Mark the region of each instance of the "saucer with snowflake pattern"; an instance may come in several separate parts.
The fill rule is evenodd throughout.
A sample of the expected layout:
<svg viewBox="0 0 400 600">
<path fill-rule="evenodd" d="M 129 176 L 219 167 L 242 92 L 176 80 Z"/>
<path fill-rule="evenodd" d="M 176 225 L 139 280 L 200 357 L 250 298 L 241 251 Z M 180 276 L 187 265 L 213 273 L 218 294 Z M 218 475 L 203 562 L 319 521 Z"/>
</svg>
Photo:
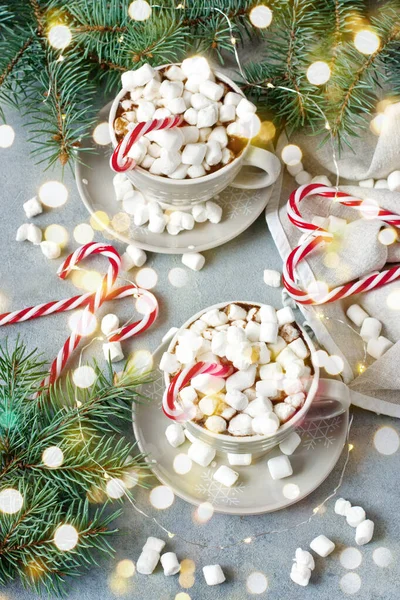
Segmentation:
<svg viewBox="0 0 400 600">
<path fill-rule="evenodd" d="M 271 196 L 273 186 L 257 190 L 243 190 L 230 187 L 223 191 L 215 201 L 223 208 L 223 217 L 220 223 L 197 223 L 192 231 L 183 231 L 175 237 L 166 232 L 159 234 L 148 231 L 147 227 L 135 227 L 130 217 L 122 212 L 121 204 L 116 201 L 112 182 L 114 174 L 109 165 L 112 148 L 111 143 L 101 145 L 95 142 L 95 138 L 99 141 L 107 142 L 106 124 L 111 103 L 100 111 L 93 135 L 83 139 L 75 169 L 77 186 L 83 202 L 91 215 L 98 212 L 105 213 L 101 218 L 103 233 L 111 239 L 115 238 L 128 244 L 134 244 L 142 249 L 159 253 L 179 254 L 191 251 L 204 251 L 226 243 L 239 235 L 249 227 L 264 210 Z M 104 136 L 99 126 L 104 127 Z"/>
<path fill-rule="evenodd" d="M 297 431 L 301 438 L 301 443 L 290 458 L 294 475 L 274 482 L 268 472 L 267 460 L 280 454 L 279 448 L 274 449 L 247 467 L 233 467 L 239 474 L 239 479 L 233 487 L 227 488 L 213 479 L 213 475 L 217 468 L 224 464 L 228 465 L 227 456 L 223 454 L 217 454 L 213 463 L 205 468 L 194 463 L 186 474 L 179 473 L 188 469 L 187 451 L 191 442 L 187 441 L 181 446 L 175 449 L 168 444 L 164 431 L 171 422 L 163 413 L 161 409 L 164 381 L 162 373 L 157 371 L 153 383 L 144 386 L 142 393 L 152 400 L 133 406 L 133 429 L 140 449 L 146 456 L 150 467 L 160 482 L 171 488 L 177 496 L 196 506 L 208 501 L 213 505 L 215 512 L 240 515 L 253 515 L 276 511 L 287 507 L 301 500 L 315 490 L 329 475 L 339 459 L 346 442 L 349 419 L 348 411 L 332 419 L 304 422 Z M 169 345 L 167 340 L 154 354 L 154 365 L 158 365 L 162 355 Z"/>
</svg>

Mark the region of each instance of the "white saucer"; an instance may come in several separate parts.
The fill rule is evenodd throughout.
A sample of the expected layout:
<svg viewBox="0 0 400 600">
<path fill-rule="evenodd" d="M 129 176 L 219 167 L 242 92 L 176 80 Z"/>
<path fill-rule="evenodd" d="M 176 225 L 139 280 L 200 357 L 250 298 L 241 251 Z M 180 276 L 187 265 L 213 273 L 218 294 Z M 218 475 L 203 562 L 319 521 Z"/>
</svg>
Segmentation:
<svg viewBox="0 0 400 600">
<path fill-rule="evenodd" d="M 298 502 L 316 489 L 327 477 L 333 469 L 340 456 L 346 441 L 349 416 L 348 412 L 329 420 L 306 422 L 297 430 L 303 441 L 290 458 L 293 469 L 293 476 L 274 482 L 270 476 L 267 465 L 268 459 L 281 453 L 279 449 L 275 449 L 247 467 L 234 467 L 240 474 L 237 484 L 230 489 L 214 481 L 212 476 L 218 465 L 228 464 L 226 456 L 217 454 L 214 463 L 205 469 L 193 463 L 191 471 L 185 475 L 180 475 L 175 472 L 173 466 L 174 458 L 181 453 L 186 453 L 189 446 L 188 442 L 176 449 L 170 446 L 164 434 L 166 427 L 172 422 L 161 412 L 161 404 L 164 387 L 164 380 L 160 372 L 156 371 L 154 382 L 142 388 L 142 393 L 151 398 L 153 402 L 134 405 L 133 412 L 133 428 L 140 450 L 147 456 L 147 460 L 153 472 L 160 481 L 171 488 L 177 496 L 196 506 L 207 501 L 212 503 L 216 512 L 237 515 L 253 515 L 277 511 Z M 167 349 L 168 341 L 156 350 L 153 364 L 158 365 L 163 352 Z"/>
<path fill-rule="evenodd" d="M 226 243 L 239 235 L 244 231 L 255 221 L 265 208 L 270 198 L 273 186 L 259 190 L 246 191 L 229 187 L 219 196 L 218 203 L 223 207 L 223 220 L 218 224 L 205 223 L 196 225 L 192 231 L 185 231 L 176 236 L 172 236 L 166 233 L 156 234 L 149 232 L 146 227 L 136 227 L 132 224 L 128 230 L 121 233 L 115 230 L 111 224 L 113 216 L 121 211 L 121 205 L 115 199 L 112 181 L 114 174 L 109 165 L 109 160 L 112 149 L 111 144 L 102 147 L 95 143 L 94 139 L 90 136 L 83 141 L 82 148 L 90 148 L 96 152 L 79 152 L 79 158 L 82 162 L 77 161 L 75 171 L 78 190 L 85 206 L 91 214 L 100 211 L 106 212 L 110 219 L 110 224 L 106 229 L 110 235 L 128 244 L 132 243 L 148 251 L 170 254 L 179 254 L 189 251 L 204 251 Z M 98 116 L 98 123 L 107 121 L 111 102 L 101 110 Z"/>
</svg>

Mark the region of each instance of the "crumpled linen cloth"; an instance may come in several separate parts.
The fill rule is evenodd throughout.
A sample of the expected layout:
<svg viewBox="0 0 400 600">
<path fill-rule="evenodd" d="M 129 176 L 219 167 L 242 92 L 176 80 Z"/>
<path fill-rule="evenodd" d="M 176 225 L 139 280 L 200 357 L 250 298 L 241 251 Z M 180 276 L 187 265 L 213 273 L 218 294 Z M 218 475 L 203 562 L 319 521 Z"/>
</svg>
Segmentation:
<svg viewBox="0 0 400 600">
<path fill-rule="evenodd" d="M 320 342 L 330 354 L 339 354 L 346 363 L 341 377 L 349 385 L 353 404 L 375 412 L 400 417 L 400 280 L 375 290 L 319 307 L 300 307 Z M 342 206 L 329 200 L 314 196 L 303 200 L 300 205 L 301 214 L 310 221 L 313 215 L 327 216 L 331 214 L 346 219 L 348 223 L 342 232 L 335 236 L 335 240 L 321 250 L 315 250 L 307 260 L 299 264 L 296 271 L 301 287 L 306 288 L 315 279 L 326 281 L 331 288 L 400 262 L 400 242 L 385 247 L 377 238 L 383 224 L 376 219 L 364 219 L 357 210 Z M 374 189 L 360 188 L 355 182 L 370 178 L 378 179 L 385 178 L 394 170 L 400 170 L 400 102 L 385 110 L 386 119 L 379 137 L 369 131 L 363 132 L 361 137 L 351 139 L 353 151 L 345 149 L 338 160 L 340 179 L 340 189 L 356 197 L 373 199 L 382 207 L 400 214 L 400 192 L 391 192 L 386 189 Z M 283 169 L 267 208 L 267 223 L 283 261 L 297 244 L 302 232 L 289 222 L 286 212 L 286 204 L 290 194 L 297 186 L 293 177 Z M 394 342 L 394 346 L 376 361 L 367 355 L 363 341 L 349 326 L 359 330 L 346 316 L 346 310 L 353 302 L 361 305 L 369 315 L 378 318 L 383 324 L 382 334 Z M 332 148 L 329 142 L 319 148 L 319 138 L 300 134 L 289 140 L 302 148 L 304 169 L 314 175 L 327 175 L 334 185 L 336 181 L 335 167 L 332 157 Z M 278 142 L 277 153 L 279 157 L 283 147 L 288 143 L 286 136 L 282 135 Z M 336 252 L 335 267 L 326 257 L 328 252 Z"/>
</svg>

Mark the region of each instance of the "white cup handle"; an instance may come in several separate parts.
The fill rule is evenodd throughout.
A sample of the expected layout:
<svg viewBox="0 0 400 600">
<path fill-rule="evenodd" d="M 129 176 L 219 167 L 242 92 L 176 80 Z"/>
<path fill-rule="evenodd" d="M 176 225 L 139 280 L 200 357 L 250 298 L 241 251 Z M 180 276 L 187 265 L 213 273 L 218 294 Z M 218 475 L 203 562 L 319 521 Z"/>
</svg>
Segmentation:
<svg viewBox="0 0 400 600">
<path fill-rule="evenodd" d="M 320 379 L 316 396 L 307 413 L 305 419 L 308 421 L 312 421 L 336 417 L 345 412 L 350 406 L 350 392 L 348 386 L 341 381 L 330 379 Z"/>
<path fill-rule="evenodd" d="M 257 189 L 269 186 L 275 182 L 280 174 L 281 164 L 276 155 L 266 150 L 250 145 L 247 150 L 243 162 L 243 166 L 247 166 L 256 167 L 264 172 L 252 170 L 242 169 L 234 180 L 230 185 L 233 187 L 243 189 Z"/>
</svg>

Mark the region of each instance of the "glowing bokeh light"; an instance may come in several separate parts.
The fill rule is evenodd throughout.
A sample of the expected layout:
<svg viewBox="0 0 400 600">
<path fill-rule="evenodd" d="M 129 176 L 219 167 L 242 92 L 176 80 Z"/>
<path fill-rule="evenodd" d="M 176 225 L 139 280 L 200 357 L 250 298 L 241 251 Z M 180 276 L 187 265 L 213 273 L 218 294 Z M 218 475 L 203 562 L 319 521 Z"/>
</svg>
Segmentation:
<svg viewBox="0 0 400 600">
<path fill-rule="evenodd" d="M 0 493 L 0 512 L 7 514 L 14 514 L 18 512 L 22 507 L 24 502 L 23 497 L 19 491 L 15 489 L 11 488 L 4 488 Z"/>
<path fill-rule="evenodd" d="M 135 0 L 128 6 L 128 12 L 129 16 L 132 20 L 139 21 L 143 21 L 148 19 L 151 15 L 152 9 L 149 3 L 145 0 Z"/>
<path fill-rule="evenodd" d="M 127 372 L 132 372 L 136 374 L 143 374 L 148 372 L 153 369 L 154 363 L 152 353 L 147 350 L 137 350 L 129 357 L 126 369 Z"/>
<path fill-rule="evenodd" d="M 126 596 L 130 593 L 132 593 L 132 582 L 131 578 L 125 578 L 120 576 L 114 572 L 109 576 L 108 580 L 108 584 L 111 591 L 114 596 L 118 597 L 122 597 Z"/>
<path fill-rule="evenodd" d="M 376 449 L 380 454 L 388 456 L 394 454 L 398 451 L 400 444 L 400 440 L 399 435 L 396 430 L 392 427 L 388 426 L 383 426 L 375 433 L 374 438 L 374 445 Z"/>
<path fill-rule="evenodd" d="M 90 220 L 90 224 L 93 229 L 97 231 L 102 231 L 107 228 L 110 222 L 110 219 L 108 215 L 103 211 L 96 211 L 91 215 Z"/>
<path fill-rule="evenodd" d="M 149 497 L 150 502 L 153 507 L 159 510 L 164 510 L 170 507 L 173 503 L 175 498 L 174 493 L 170 487 L 164 486 L 157 486 L 151 490 Z"/>
<path fill-rule="evenodd" d="M 92 386 L 96 379 L 96 374 L 94 369 L 91 366 L 85 365 L 77 368 L 73 371 L 72 378 L 75 385 L 79 388 L 85 389 Z"/>
<path fill-rule="evenodd" d="M 136 569 L 135 565 L 133 561 L 128 559 L 124 559 L 124 560 L 119 561 L 116 567 L 116 574 L 121 577 L 124 578 L 128 578 L 132 577 L 135 573 Z"/>
<path fill-rule="evenodd" d="M 63 49 L 67 47 L 71 43 L 72 35 L 70 29 L 65 25 L 56 25 L 51 27 L 48 33 L 48 40 L 51 46 L 57 49 Z"/>
<path fill-rule="evenodd" d="M 68 325 L 72 332 L 83 337 L 88 336 L 93 334 L 97 327 L 97 320 L 94 314 L 87 310 L 84 316 L 85 310 L 78 310 L 71 315 L 68 321 Z"/>
<path fill-rule="evenodd" d="M 152 310 L 152 309 L 147 299 L 143 296 L 142 296 L 137 299 L 135 303 L 135 307 L 136 311 L 140 314 L 145 315 L 149 314 Z"/>
<path fill-rule="evenodd" d="M 15 133 L 13 128 L 9 125 L 3 124 L 4 125 L 0 125 L 0 148 L 6 148 L 10 147 L 13 143 L 15 138 Z"/>
<path fill-rule="evenodd" d="M 360 212 L 363 217 L 368 220 L 374 219 L 378 216 L 380 209 L 379 205 L 378 205 L 377 201 L 371 198 L 367 198 L 362 201 L 359 207 Z"/>
<path fill-rule="evenodd" d="M 369 126 L 371 131 L 376 135 L 380 135 L 384 126 L 387 121 L 387 116 L 381 113 L 372 119 Z"/>
<path fill-rule="evenodd" d="M 93 229 L 90 225 L 85 223 L 81 223 L 74 228 L 73 234 L 74 238 L 77 243 L 82 244 L 90 243 L 94 238 L 94 233 Z"/>
<path fill-rule="evenodd" d="M 176 455 L 174 459 L 173 464 L 174 471 L 178 474 L 184 475 L 190 472 L 192 468 L 193 464 L 191 458 L 187 454 L 181 453 Z"/>
<path fill-rule="evenodd" d="M 205 523 L 209 521 L 212 517 L 214 514 L 214 509 L 213 505 L 209 502 L 205 502 L 201 504 L 200 504 L 196 510 L 195 513 L 195 520 L 201 523 Z"/>
<path fill-rule="evenodd" d="M 134 470 L 132 470 L 123 474 L 123 479 L 125 486 L 127 489 L 131 489 L 136 486 L 139 482 L 140 478 L 140 476 L 138 472 Z"/>
<path fill-rule="evenodd" d="M 98 124 L 95 128 L 93 132 L 93 138 L 95 142 L 99 145 L 103 146 L 107 145 L 111 143 L 111 139 L 109 130 L 109 126 L 108 122 L 103 122 Z"/>
<path fill-rule="evenodd" d="M 158 276 L 155 270 L 148 267 L 146 267 L 139 270 L 136 275 L 135 279 L 137 285 L 141 288 L 148 289 L 153 289 L 156 285 L 158 280 Z"/>
<path fill-rule="evenodd" d="M 381 230 L 378 235 L 378 239 L 380 243 L 386 246 L 390 245 L 398 241 L 398 234 L 396 229 L 389 227 L 388 227 Z"/>
<path fill-rule="evenodd" d="M 260 4 L 254 7 L 250 12 L 249 17 L 250 21 L 254 27 L 263 29 L 268 27 L 272 23 L 273 14 L 271 10 L 268 6 Z"/>
<path fill-rule="evenodd" d="M 99 272 L 95 271 L 86 271 L 82 273 L 81 283 L 81 287 L 87 291 L 94 292 L 98 290 L 102 283 L 103 277 Z"/>
<path fill-rule="evenodd" d="M 393 310 L 400 310 L 400 289 L 395 289 L 388 294 L 387 299 L 387 307 Z"/>
<path fill-rule="evenodd" d="M 257 136 L 255 142 L 266 143 L 274 139 L 276 132 L 276 128 L 273 122 L 269 121 L 263 121 L 261 124 L 260 130 Z"/>
<path fill-rule="evenodd" d="M 175 596 L 175 600 L 191 600 L 191 597 L 185 592 L 180 592 Z"/>
<path fill-rule="evenodd" d="M 53 242 L 57 244 L 62 248 L 66 246 L 69 239 L 69 235 L 67 229 L 60 225 L 54 224 L 48 226 L 45 230 L 44 236 L 45 240 Z"/>
<path fill-rule="evenodd" d="M 316 85 L 322 85 L 326 83 L 330 79 L 331 73 L 329 65 L 323 61 L 316 61 L 309 66 L 307 70 L 307 78 L 310 83 Z"/>
<path fill-rule="evenodd" d="M 56 181 L 48 181 L 41 186 L 39 190 L 39 196 L 41 203 L 50 208 L 56 208 L 60 207 L 65 204 L 68 198 L 68 191 L 64 184 L 60 182 Z"/>
<path fill-rule="evenodd" d="M 325 371 L 331 375 L 337 375 L 343 372 L 344 366 L 344 362 L 342 358 L 340 356 L 336 355 L 333 355 L 329 356 L 324 365 Z"/>
<path fill-rule="evenodd" d="M 372 31 L 367 29 L 359 31 L 355 36 L 354 41 L 355 46 L 360 53 L 368 55 L 372 54 L 377 51 L 380 45 L 380 41 L 378 36 Z"/>
<path fill-rule="evenodd" d="M 62 450 L 57 446 L 53 446 L 45 449 L 42 455 L 42 460 L 45 465 L 50 468 L 56 468 L 62 465 L 64 461 L 64 455 Z"/>
<path fill-rule="evenodd" d="M 259 572 L 252 572 L 247 579 L 247 591 L 251 594 L 258 595 L 263 593 L 267 590 L 268 586 L 268 579 L 263 573 Z"/>
<path fill-rule="evenodd" d="M 126 231 L 130 228 L 131 220 L 129 216 L 126 212 L 119 212 L 112 218 L 111 223 L 112 226 L 115 231 L 121 233 Z"/>
<path fill-rule="evenodd" d="M 293 166 L 297 164 L 301 161 L 302 157 L 302 152 L 300 148 L 296 145 L 292 144 L 288 144 L 282 149 L 281 156 L 282 160 L 285 164 L 289 166 Z"/>
<path fill-rule="evenodd" d="M 261 127 L 261 122 L 259 118 L 256 114 L 250 114 L 244 117 L 243 117 L 238 121 L 240 129 L 240 133 L 239 135 L 248 139 L 252 139 L 260 133 Z"/>
<path fill-rule="evenodd" d="M 118 499 L 122 497 L 125 493 L 126 487 L 125 489 L 125 484 L 123 480 L 118 478 L 112 478 L 107 481 L 106 488 L 106 492 L 109 497 L 113 499 Z"/>
<path fill-rule="evenodd" d="M 62 551 L 69 551 L 73 549 L 77 544 L 79 539 L 79 535 L 77 531 L 73 525 L 65 524 L 58 527 L 54 535 L 54 542 L 58 549 Z"/>
</svg>

